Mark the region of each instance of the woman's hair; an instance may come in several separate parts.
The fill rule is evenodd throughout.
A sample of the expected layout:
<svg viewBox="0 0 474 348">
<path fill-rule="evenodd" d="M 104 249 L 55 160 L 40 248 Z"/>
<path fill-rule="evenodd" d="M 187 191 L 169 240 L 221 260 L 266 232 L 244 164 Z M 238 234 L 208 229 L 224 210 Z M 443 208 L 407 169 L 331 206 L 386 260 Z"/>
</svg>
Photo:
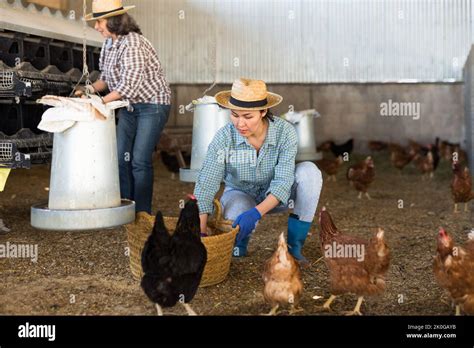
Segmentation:
<svg viewBox="0 0 474 348">
<path fill-rule="evenodd" d="M 274 115 L 270 109 L 267 109 L 267 112 L 265 116 L 264 117 L 264 118 L 268 118 L 270 122 L 271 120 L 273 123 L 274 119 Z M 263 111 L 265 110 L 260 110 Z"/>
<path fill-rule="evenodd" d="M 142 35 L 142 31 L 134 19 L 128 14 L 126 13 L 124 14 L 107 18 L 107 28 L 110 33 L 118 35 L 128 35 L 131 31 Z"/>
<path fill-rule="evenodd" d="M 270 109 L 263 109 L 264 110 L 259 110 L 260 112 L 264 112 L 266 110 L 267 110 L 267 111 L 266 115 L 262 118 L 262 120 L 266 118 L 268 118 L 268 120 L 273 122 L 274 120 L 274 115 Z M 232 111 L 231 108 L 230 110 Z"/>
</svg>

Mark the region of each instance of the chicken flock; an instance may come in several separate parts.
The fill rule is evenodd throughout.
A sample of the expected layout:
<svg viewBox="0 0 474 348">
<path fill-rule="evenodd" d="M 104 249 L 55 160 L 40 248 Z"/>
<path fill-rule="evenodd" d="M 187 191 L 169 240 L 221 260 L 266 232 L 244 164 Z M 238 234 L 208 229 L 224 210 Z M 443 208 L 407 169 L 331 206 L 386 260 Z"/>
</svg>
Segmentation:
<svg viewBox="0 0 474 348">
<path fill-rule="evenodd" d="M 170 307 L 180 302 L 189 315 L 195 315 L 189 304 L 197 291 L 206 261 L 206 250 L 201 241 L 199 226 L 199 214 L 196 201 L 192 196 L 182 211 L 174 233 L 170 235 L 166 229 L 161 212 L 157 213 L 155 225 L 145 246 L 142 256 L 143 276 L 142 287 L 146 295 L 156 306 L 159 315 L 163 314 L 162 307 Z M 381 295 L 386 288 L 386 276 L 390 265 L 391 253 L 382 228 L 367 232 L 371 239 L 360 238 L 338 229 L 329 211 L 324 206 L 319 213 L 319 238 L 322 258 L 329 272 L 330 296 L 319 309 L 332 312 L 331 305 L 338 295 L 351 294 L 358 296 L 354 310 L 343 312 L 347 315 L 362 315 L 361 306 L 365 297 Z M 396 144 L 370 140 L 368 147 L 373 152 L 388 150 L 390 161 L 401 176 L 405 167 L 413 162 L 423 179 L 432 178 L 441 160 L 450 161 L 453 173 L 451 187 L 455 213 L 459 213 L 458 204 L 464 202 L 464 211 L 468 210 L 468 202 L 474 198 L 471 175 L 466 165 L 466 154 L 458 145 L 437 139 L 434 144 L 424 145 L 411 141 L 407 147 Z M 465 245 L 455 245 L 451 235 L 441 227 L 437 236 L 437 248 L 433 264 L 433 273 L 438 284 L 447 292 L 456 308 L 456 314 L 474 314 L 474 229 L 469 235 Z M 281 307 L 289 307 L 289 315 L 304 310 L 300 306 L 303 290 L 300 265 L 289 253 L 283 232 L 279 237 L 276 250 L 264 265 L 263 274 L 263 297 L 271 309 L 267 315 L 276 315 Z M 375 177 L 375 164 L 371 155 L 347 168 L 346 178 L 358 193 L 359 200 L 364 195 L 371 200 L 368 190 Z M 335 159 L 324 158 L 315 163 L 335 182 L 335 175 L 348 159 L 353 149 L 353 138 L 339 146 L 331 141 L 323 143 L 318 149 L 325 152 L 331 152 Z"/>
<path fill-rule="evenodd" d="M 322 307 L 330 311 L 330 305 L 337 295 L 343 293 L 352 293 L 359 296 L 355 309 L 348 314 L 359 314 L 363 296 L 381 294 L 385 286 L 384 276 L 387 271 L 390 260 L 390 251 L 384 240 L 384 233 L 381 228 L 370 241 L 359 240 L 340 233 L 335 226 L 331 217 L 324 207 L 320 214 L 321 245 L 326 245 L 328 241 L 335 240 L 342 245 L 357 245 L 366 247 L 366 256 L 360 264 L 356 263 L 353 257 L 328 259 L 322 250 L 330 275 L 331 296 Z M 391 163 L 401 176 L 405 167 L 412 163 L 421 175 L 421 180 L 432 179 L 441 161 L 450 162 L 452 170 L 451 191 L 455 214 L 459 214 L 458 204 L 464 203 L 464 213 L 468 212 L 468 203 L 474 199 L 471 175 L 467 166 L 467 153 L 457 144 L 436 138 L 433 144 L 424 145 L 411 140 L 406 147 L 398 144 L 379 141 L 368 141 L 368 148 L 372 153 L 388 150 Z M 466 246 L 455 246 L 451 237 L 444 229 L 440 228 L 437 253 L 433 267 L 433 271 L 438 284 L 447 291 L 456 307 L 456 314 L 474 314 L 474 230 L 470 233 Z M 369 156 L 363 160 L 348 167 L 346 175 L 348 181 L 359 193 L 358 198 L 362 198 L 363 193 L 369 199 L 368 189 L 375 177 L 375 167 L 373 157 Z M 342 166 L 340 162 L 341 150 L 345 149 L 346 153 L 342 155 L 348 158 L 353 146 L 353 139 L 340 145 L 342 149 L 337 149 L 338 145 L 331 141 L 323 143 L 318 149 L 324 152 L 331 152 L 336 159 L 326 159 L 317 162 L 319 168 L 332 178 Z M 326 164 L 331 162 L 332 168 Z"/>
</svg>

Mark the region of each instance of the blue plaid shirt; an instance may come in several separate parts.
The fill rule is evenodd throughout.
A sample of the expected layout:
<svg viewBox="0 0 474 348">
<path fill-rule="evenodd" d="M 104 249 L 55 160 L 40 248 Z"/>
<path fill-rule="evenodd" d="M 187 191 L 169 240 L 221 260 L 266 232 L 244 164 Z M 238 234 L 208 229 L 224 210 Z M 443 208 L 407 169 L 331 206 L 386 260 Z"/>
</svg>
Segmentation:
<svg viewBox="0 0 474 348">
<path fill-rule="evenodd" d="M 275 116 L 273 122 L 270 120 L 266 138 L 258 154 L 253 146 L 235 129 L 234 125 L 230 123 L 218 130 L 208 148 L 207 154 L 195 186 L 194 194 L 197 199 L 199 208 L 201 214 L 211 214 L 213 210 L 213 200 L 220 187 L 220 183 L 224 180 L 226 186 L 242 191 L 253 197 L 258 204 L 265 199 L 268 194 L 273 194 L 282 204 L 286 205 L 290 197 L 291 189 L 295 179 L 295 161 L 298 141 L 296 131 L 293 125 L 281 118 Z"/>
</svg>

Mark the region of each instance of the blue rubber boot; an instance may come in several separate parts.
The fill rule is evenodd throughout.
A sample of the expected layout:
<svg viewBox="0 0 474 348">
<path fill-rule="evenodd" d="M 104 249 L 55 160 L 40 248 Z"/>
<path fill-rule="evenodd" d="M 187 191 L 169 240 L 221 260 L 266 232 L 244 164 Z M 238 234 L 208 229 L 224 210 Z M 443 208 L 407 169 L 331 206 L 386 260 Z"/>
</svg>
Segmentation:
<svg viewBox="0 0 474 348">
<path fill-rule="evenodd" d="M 300 265 L 304 265 L 305 266 L 309 265 L 308 261 L 301 253 L 306 239 L 311 226 L 311 222 L 300 221 L 295 214 L 290 214 L 288 221 L 288 251 L 295 259 L 299 261 Z"/>
<path fill-rule="evenodd" d="M 242 257 L 247 256 L 247 248 L 250 238 L 250 236 L 249 236 L 239 241 L 241 242 L 235 242 L 232 254 L 234 258 L 235 257 Z"/>
</svg>

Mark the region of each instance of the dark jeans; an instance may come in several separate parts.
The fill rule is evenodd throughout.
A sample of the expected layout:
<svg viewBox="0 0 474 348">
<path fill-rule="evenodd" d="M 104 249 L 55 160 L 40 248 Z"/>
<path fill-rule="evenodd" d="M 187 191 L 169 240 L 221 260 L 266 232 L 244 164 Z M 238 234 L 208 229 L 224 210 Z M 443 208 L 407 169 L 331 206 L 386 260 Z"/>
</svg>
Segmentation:
<svg viewBox="0 0 474 348">
<path fill-rule="evenodd" d="M 134 111 L 129 111 L 125 108 L 120 109 L 118 113 L 117 140 L 121 198 L 132 199 L 136 202 L 136 212 L 143 211 L 151 214 L 151 209 L 153 189 L 153 172 L 152 155 L 155 147 L 159 140 L 164 127 L 168 119 L 170 110 L 170 106 L 166 105 L 142 103 L 132 104 Z"/>
</svg>

